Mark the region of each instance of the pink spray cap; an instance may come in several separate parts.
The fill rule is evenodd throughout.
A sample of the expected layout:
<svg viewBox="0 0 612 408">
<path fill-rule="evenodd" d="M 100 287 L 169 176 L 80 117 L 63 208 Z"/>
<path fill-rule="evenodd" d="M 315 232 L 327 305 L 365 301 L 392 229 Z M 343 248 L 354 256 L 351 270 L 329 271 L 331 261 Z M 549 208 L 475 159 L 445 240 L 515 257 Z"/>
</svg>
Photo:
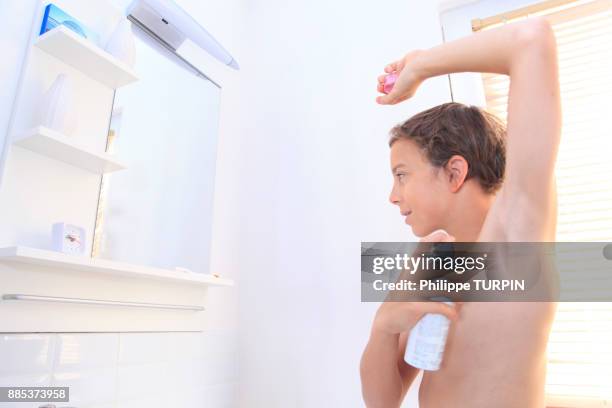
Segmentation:
<svg viewBox="0 0 612 408">
<path fill-rule="evenodd" d="M 387 75 L 384 82 L 383 89 L 384 93 L 387 94 L 391 91 L 397 79 L 398 75 L 394 72 L 392 73 Z"/>
</svg>

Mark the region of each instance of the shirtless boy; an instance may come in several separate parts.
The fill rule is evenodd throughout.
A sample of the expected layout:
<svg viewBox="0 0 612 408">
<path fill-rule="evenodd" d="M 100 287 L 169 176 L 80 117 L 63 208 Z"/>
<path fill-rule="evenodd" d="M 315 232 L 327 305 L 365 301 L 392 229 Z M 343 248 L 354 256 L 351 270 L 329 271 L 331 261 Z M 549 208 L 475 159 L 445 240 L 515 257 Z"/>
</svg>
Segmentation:
<svg viewBox="0 0 612 408">
<path fill-rule="evenodd" d="M 482 72 L 504 74 L 510 77 L 507 124 L 506 128 L 480 108 L 456 104 L 444 104 L 417 115 L 393 129 L 391 140 L 391 165 L 394 181 L 390 201 L 397 206 L 416 235 L 430 241 L 490 242 L 554 241 L 557 215 L 554 170 L 561 130 L 561 110 L 555 37 L 549 23 L 540 16 L 482 32 L 425 50 L 416 50 L 385 67 L 386 74 L 379 77 L 378 91 L 383 94 L 385 75 L 396 71 L 399 75 L 392 91 L 376 98 L 379 104 L 397 104 L 412 97 L 421 83 L 428 78 L 458 72 Z M 409 331 L 425 313 L 442 313 L 452 320 L 441 370 L 424 373 L 419 392 L 420 407 L 513 408 L 543 408 L 546 370 L 546 344 L 556 308 L 555 302 L 510 302 L 464 303 L 460 309 L 435 302 L 384 302 L 377 311 L 361 363 L 362 393 L 368 407 L 398 408 L 419 370 L 404 362 L 403 356 Z"/>
</svg>

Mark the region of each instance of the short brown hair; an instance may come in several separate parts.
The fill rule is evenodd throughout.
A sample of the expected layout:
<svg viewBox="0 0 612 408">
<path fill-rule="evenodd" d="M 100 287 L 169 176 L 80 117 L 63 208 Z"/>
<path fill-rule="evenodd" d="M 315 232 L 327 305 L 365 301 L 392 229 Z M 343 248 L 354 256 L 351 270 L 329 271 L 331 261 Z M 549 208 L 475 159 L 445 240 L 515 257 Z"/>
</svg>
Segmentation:
<svg viewBox="0 0 612 408">
<path fill-rule="evenodd" d="M 500 188 L 504 178 L 506 126 L 498 117 L 476 106 L 470 106 L 459 103 L 451 102 L 428 109 L 413 116 L 404 122 L 395 126 L 390 133 L 389 147 L 399 139 L 409 139 L 416 143 L 433 166 L 443 167 L 453 155 L 459 155 L 465 158 L 469 167 L 466 179 L 476 178 L 486 193 L 494 193 Z"/>
</svg>

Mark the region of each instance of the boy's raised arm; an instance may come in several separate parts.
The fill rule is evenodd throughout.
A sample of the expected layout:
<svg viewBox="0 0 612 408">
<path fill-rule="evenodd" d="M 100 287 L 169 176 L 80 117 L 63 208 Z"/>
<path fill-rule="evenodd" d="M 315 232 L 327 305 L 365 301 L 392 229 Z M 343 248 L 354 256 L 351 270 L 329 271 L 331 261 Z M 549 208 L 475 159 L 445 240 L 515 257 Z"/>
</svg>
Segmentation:
<svg viewBox="0 0 612 408">
<path fill-rule="evenodd" d="M 541 231 L 541 224 L 548 222 L 546 216 L 556 198 L 554 183 L 554 170 L 561 133 L 561 109 L 556 42 L 551 25 L 543 17 L 536 17 L 478 33 L 425 50 L 416 50 L 409 53 L 403 58 L 386 66 L 384 75 L 379 76 L 378 90 L 382 93 L 386 75 L 393 72 L 398 73 L 398 78 L 389 94 L 376 97 L 379 104 L 395 104 L 412 97 L 421 83 L 429 77 L 459 72 L 482 72 L 510 75 L 510 86 L 508 104 L 506 170 L 504 184 L 498 196 L 498 206 L 509 218 L 514 214 L 522 214 L 521 220 L 530 225 L 512 225 L 517 230 Z M 526 238 L 535 238 L 524 234 L 518 234 Z"/>
</svg>

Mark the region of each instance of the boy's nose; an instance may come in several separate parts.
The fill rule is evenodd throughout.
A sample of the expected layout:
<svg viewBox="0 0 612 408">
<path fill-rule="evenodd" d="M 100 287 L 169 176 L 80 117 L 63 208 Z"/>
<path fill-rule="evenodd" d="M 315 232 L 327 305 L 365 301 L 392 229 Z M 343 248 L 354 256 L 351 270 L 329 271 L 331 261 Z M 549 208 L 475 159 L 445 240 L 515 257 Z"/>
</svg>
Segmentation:
<svg viewBox="0 0 612 408">
<path fill-rule="evenodd" d="M 389 196 L 389 202 L 395 205 L 399 205 L 399 199 L 397 195 L 395 194 L 393 190 L 392 190 Z"/>
</svg>

